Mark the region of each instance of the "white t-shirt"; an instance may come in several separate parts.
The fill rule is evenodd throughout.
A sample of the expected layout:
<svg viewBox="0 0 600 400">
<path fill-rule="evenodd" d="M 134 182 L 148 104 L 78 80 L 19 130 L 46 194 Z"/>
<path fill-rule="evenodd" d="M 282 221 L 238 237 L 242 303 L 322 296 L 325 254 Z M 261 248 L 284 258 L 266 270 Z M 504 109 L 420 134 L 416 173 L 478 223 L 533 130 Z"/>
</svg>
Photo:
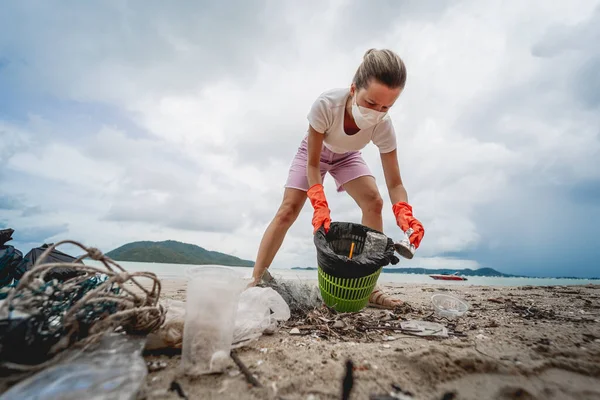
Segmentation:
<svg viewBox="0 0 600 400">
<path fill-rule="evenodd" d="M 350 151 L 357 151 L 363 149 L 371 140 L 379 149 L 380 153 L 385 153 L 393 151 L 397 147 L 395 131 L 391 120 L 388 115 L 380 122 L 372 127 L 358 131 L 356 134 L 350 135 L 346 134 L 344 130 L 344 116 L 346 103 L 350 92 L 349 88 L 333 89 L 321 94 L 313 104 L 307 117 L 310 124 L 316 131 L 325 134 L 324 144 L 328 149 L 335 153 L 344 153 Z"/>
</svg>

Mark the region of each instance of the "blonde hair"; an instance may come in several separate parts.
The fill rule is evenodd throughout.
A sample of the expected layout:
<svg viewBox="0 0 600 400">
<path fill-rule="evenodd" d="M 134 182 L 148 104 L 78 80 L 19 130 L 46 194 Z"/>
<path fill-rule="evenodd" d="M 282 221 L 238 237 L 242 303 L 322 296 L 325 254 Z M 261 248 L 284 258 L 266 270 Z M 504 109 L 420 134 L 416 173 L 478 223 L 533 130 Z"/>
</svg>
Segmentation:
<svg viewBox="0 0 600 400">
<path fill-rule="evenodd" d="M 354 76 L 353 81 L 357 89 L 366 88 L 372 79 L 373 79 L 391 88 L 404 88 L 406 81 L 407 74 L 405 65 L 401 58 L 393 51 L 386 49 L 368 49 L 364 55 L 363 59 Z"/>
</svg>

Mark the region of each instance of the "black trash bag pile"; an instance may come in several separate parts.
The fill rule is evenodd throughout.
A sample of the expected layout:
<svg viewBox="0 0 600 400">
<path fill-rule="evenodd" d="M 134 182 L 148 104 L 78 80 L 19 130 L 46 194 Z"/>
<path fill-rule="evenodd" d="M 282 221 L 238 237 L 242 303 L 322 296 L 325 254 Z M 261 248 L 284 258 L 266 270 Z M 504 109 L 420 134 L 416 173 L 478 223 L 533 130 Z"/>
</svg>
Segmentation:
<svg viewBox="0 0 600 400">
<path fill-rule="evenodd" d="M 14 273 L 18 266 L 22 262 L 23 254 L 19 250 L 10 245 L 5 244 L 12 239 L 13 229 L 4 229 L 0 231 L 0 289 L 11 284 L 14 278 Z"/>
<path fill-rule="evenodd" d="M 329 230 L 326 234 L 322 226 L 314 235 L 314 241 L 317 251 L 318 266 L 327 274 L 340 278 L 360 278 L 374 273 L 379 269 L 390 264 L 396 265 L 400 260 L 395 255 L 394 241 L 383 234 L 383 233 L 360 224 L 345 222 L 332 222 Z M 351 249 L 353 254 L 350 259 Z"/>
<path fill-rule="evenodd" d="M 32 249 L 24 256 L 22 261 L 16 268 L 14 272 L 14 278 L 16 281 L 20 280 L 25 273 L 32 268 L 35 263 L 51 244 L 42 244 L 44 245 Z M 55 279 L 61 282 L 64 282 L 70 279 L 85 273 L 71 267 L 58 267 L 53 269 L 45 275 L 45 281 L 47 282 Z M 58 250 L 54 249 L 44 259 L 44 264 L 57 263 L 75 263 L 76 258 Z M 79 265 L 84 263 L 82 261 L 78 261 Z"/>
<path fill-rule="evenodd" d="M 46 249 L 51 245 L 46 244 L 32 249 L 23 257 L 23 253 L 14 247 L 6 244 L 12 237 L 14 230 L 9 228 L 0 230 L 0 288 L 13 287 L 22 277 L 29 270 L 30 270 Z M 47 282 L 55 279 L 62 282 L 81 275 L 83 273 L 72 267 L 59 267 L 51 270 L 45 277 L 45 281 Z M 75 263 L 77 259 L 54 248 L 46 258 L 44 263 Z M 2 293 L 0 299 L 6 297 Z M 82 260 L 76 263 L 83 264 Z"/>
<path fill-rule="evenodd" d="M 8 229 L 4 229 L 0 230 L 0 246 L 7 244 L 5 243 L 13 239 L 12 236 L 12 235 L 14 232 L 14 230 L 9 228 Z"/>
</svg>

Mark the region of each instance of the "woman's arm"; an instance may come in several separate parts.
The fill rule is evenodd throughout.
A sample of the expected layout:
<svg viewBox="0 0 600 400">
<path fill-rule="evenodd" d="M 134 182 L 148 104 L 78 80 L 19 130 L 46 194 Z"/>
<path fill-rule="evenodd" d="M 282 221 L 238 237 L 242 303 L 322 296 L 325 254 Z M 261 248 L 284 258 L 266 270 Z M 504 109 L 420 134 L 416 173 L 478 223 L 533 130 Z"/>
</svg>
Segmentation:
<svg viewBox="0 0 600 400">
<path fill-rule="evenodd" d="M 392 203 L 392 209 L 396 219 L 397 224 L 405 234 L 410 228 L 412 233 L 408 239 L 415 249 L 419 247 L 424 234 L 424 229 L 422 223 L 414 217 L 412 208 L 408 203 L 408 196 L 401 179 L 397 157 L 397 149 L 390 152 L 381 154 L 382 165 L 390 199 Z"/>
<path fill-rule="evenodd" d="M 309 125 L 309 131 L 307 140 L 308 144 L 308 155 L 307 170 L 308 186 L 311 187 L 316 184 L 322 184 L 322 181 L 320 171 L 320 159 L 324 137 L 324 134 L 318 132 Z"/>
<path fill-rule="evenodd" d="M 314 209 L 312 221 L 314 229 L 313 233 L 316 233 L 318 229 L 323 225 L 325 232 L 329 231 L 331 221 L 330 212 L 323 188 L 320 170 L 320 157 L 324 135 L 315 130 L 309 125 L 308 146 L 308 151 L 307 174 L 309 189 L 307 195 Z"/>
<path fill-rule="evenodd" d="M 404 202 L 408 203 L 408 195 L 401 178 L 397 156 L 397 149 L 387 153 L 381 153 L 381 158 L 384 175 L 390 199 L 392 204 L 395 204 L 399 202 Z"/>
</svg>

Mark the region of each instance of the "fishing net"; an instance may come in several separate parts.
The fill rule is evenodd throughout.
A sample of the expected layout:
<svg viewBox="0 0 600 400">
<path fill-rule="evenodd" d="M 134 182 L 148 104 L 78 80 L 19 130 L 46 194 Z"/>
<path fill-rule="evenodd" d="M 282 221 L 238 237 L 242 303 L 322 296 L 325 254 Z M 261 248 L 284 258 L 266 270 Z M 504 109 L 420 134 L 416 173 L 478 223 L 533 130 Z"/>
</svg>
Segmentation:
<svg viewBox="0 0 600 400">
<path fill-rule="evenodd" d="M 84 348 L 100 340 L 103 335 L 112 331 L 121 331 L 131 334 L 146 334 L 157 328 L 164 322 L 165 314 L 163 307 L 159 303 L 160 283 L 155 274 L 148 272 L 128 272 L 95 248 L 87 248 L 79 243 L 67 240 L 48 247 L 32 268 L 24 274 L 17 286 L 10 291 L 6 299 L 0 305 L 0 360 L 5 368 L 27 370 L 44 368 L 57 360 L 62 351 L 72 346 Z M 70 243 L 83 249 L 86 253 L 71 263 L 45 263 L 45 258 L 55 247 L 65 243 Z M 64 281 L 46 278 L 59 268 L 73 268 L 77 270 L 77 275 Z M 80 262 L 87 257 L 102 262 L 102 267 L 91 267 Z M 140 283 L 144 278 L 150 281 L 150 285 Z"/>
</svg>

